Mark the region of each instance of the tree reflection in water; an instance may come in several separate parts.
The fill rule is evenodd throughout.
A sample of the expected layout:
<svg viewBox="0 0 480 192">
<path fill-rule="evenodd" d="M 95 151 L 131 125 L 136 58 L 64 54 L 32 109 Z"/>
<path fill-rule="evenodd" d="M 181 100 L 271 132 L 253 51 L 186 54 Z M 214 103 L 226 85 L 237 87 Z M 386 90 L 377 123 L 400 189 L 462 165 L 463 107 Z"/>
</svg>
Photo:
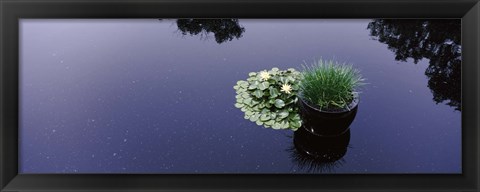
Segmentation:
<svg viewBox="0 0 480 192">
<path fill-rule="evenodd" d="M 220 44 L 226 41 L 230 41 L 234 39 L 234 38 L 239 39 L 242 35 L 245 29 L 239 25 L 238 19 L 178 19 L 177 22 L 178 29 L 182 32 L 183 35 L 191 34 L 192 35 L 197 35 L 199 34 L 205 37 L 209 33 L 213 33 L 217 43 Z"/>
<path fill-rule="evenodd" d="M 405 61 L 409 58 L 413 59 L 415 64 L 424 57 L 431 61 L 424 74 L 429 78 L 428 86 L 433 94 L 433 99 L 437 104 L 443 102 L 461 112 L 461 19 L 455 19 L 442 20 L 438 19 L 425 20 L 411 19 L 376 19 L 369 23 L 367 28 L 370 29 L 370 35 L 376 37 L 378 41 L 388 45 L 388 49 L 394 52 L 396 56 L 395 59 L 401 61 Z"/>
</svg>

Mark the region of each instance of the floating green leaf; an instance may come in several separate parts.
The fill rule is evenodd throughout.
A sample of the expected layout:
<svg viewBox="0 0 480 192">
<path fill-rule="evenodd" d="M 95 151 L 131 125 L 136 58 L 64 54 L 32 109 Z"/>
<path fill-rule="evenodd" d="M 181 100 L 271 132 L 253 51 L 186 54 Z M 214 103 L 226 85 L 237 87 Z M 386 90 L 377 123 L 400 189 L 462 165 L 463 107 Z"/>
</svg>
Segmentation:
<svg viewBox="0 0 480 192">
<path fill-rule="evenodd" d="M 285 106 L 285 102 L 284 101 L 280 99 L 276 99 L 275 101 L 275 105 L 277 108 L 281 108 Z"/>
<path fill-rule="evenodd" d="M 274 129 L 279 129 L 283 126 L 282 125 L 281 123 L 277 123 L 277 122 L 273 124 L 272 127 Z"/>
<path fill-rule="evenodd" d="M 244 104 L 251 105 L 252 101 L 252 97 L 251 99 L 250 97 L 243 100 L 243 102 Z"/>
<path fill-rule="evenodd" d="M 260 120 L 263 121 L 265 121 L 270 120 L 270 116 L 267 114 L 263 114 L 260 116 Z"/>
<path fill-rule="evenodd" d="M 250 120 L 254 122 L 258 120 L 258 115 L 252 115 L 250 118 Z"/>
<path fill-rule="evenodd" d="M 264 95 L 263 91 L 259 90 L 257 90 L 253 92 L 254 96 L 258 98 L 260 98 Z"/>
<path fill-rule="evenodd" d="M 275 122 L 275 120 L 271 120 L 264 122 L 265 125 L 272 126 Z"/>
<path fill-rule="evenodd" d="M 289 121 L 291 127 L 294 128 L 300 128 L 301 126 L 301 125 L 300 121 L 296 121 L 292 120 L 294 121 Z"/>
<path fill-rule="evenodd" d="M 241 108 L 245 105 L 244 104 L 240 103 L 236 103 L 235 106 L 237 108 Z"/>
<path fill-rule="evenodd" d="M 288 117 L 289 113 L 287 111 L 283 111 L 279 113 L 278 112 L 278 117 L 279 119 L 283 119 L 287 117 Z"/>
<path fill-rule="evenodd" d="M 280 95 L 278 94 L 280 93 L 276 88 L 272 87 L 271 86 L 269 90 L 270 98 L 275 98 Z"/>
<path fill-rule="evenodd" d="M 266 89 L 271 85 L 267 82 L 263 82 L 259 84 L 258 87 L 259 89 L 263 91 L 264 90 Z"/>
</svg>

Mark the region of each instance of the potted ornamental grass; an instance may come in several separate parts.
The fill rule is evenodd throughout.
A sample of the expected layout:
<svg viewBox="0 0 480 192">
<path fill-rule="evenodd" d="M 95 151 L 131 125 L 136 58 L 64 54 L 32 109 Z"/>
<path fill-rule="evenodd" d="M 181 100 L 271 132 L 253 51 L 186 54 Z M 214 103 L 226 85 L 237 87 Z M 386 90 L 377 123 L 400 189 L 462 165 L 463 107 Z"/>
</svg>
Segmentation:
<svg viewBox="0 0 480 192">
<path fill-rule="evenodd" d="M 310 132 L 316 135 L 325 136 L 331 136 L 340 135 L 346 132 L 353 121 L 357 112 L 359 100 L 358 89 L 364 84 L 364 80 L 358 70 L 349 65 L 332 60 L 324 60 L 320 59 L 309 66 L 304 65 L 304 69 L 301 74 L 301 79 L 299 83 L 299 111 L 302 121 L 303 127 Z"/>
</svg>

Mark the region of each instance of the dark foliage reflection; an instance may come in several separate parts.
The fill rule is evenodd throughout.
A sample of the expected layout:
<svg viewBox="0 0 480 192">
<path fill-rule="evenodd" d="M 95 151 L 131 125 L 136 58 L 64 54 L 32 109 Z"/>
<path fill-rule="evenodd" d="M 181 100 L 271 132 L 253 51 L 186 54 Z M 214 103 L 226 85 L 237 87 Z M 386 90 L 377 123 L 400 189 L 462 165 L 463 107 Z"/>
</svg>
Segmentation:
<svg viewBox="0 0 480 192">
<path fill-rule="evenodd" d="M 234 38 L 239 39 L 242 35 L 245 29 L 239 25 L 238 19 L 178 19 L 177 24 L 178 28 L 182 33 L 184 35 L 190 34 L 191 35 L 198 35 L 207 36 L 208 33 L 213 33 L 216 41 L 219 45 L 224 42 L 233 40 Z"/>
<path fill-rule="evenodd" d="M 319 136 L 315 135 L 303 128 L 301 128 L 294 132 L 293 141 L 293 146 L 289 150 L 291 153 L 291 158 L 296 165 L 302 170 L 313 173 L 316 172 L 333 172 L 336 167 L 342 166 L 345 162 L 343 158 L 347 151 L 350 140 L 350 130 L 336 136 Z"/>
<path fill-rule="evenodd" d="M 395 59 L 401 61 L 405 61 L 409 58 L 413 58 L 415 65 L 420 60 L 424 58 L 429 59 L 430 63 L 424 74 L 429 78 L 428 85 L 433 94 L 433 99 L 437 104 L 445 102 L 448 105 L 453 107 L 457 110 L 461 110 L 461 19 L 439 20 L 403 20 L 377 19 L 367 24 L 370 31 L 370 35 L 376 37 L 381 42 L 387 44 L 389 49 L 395 53 Z"/>
</svg>

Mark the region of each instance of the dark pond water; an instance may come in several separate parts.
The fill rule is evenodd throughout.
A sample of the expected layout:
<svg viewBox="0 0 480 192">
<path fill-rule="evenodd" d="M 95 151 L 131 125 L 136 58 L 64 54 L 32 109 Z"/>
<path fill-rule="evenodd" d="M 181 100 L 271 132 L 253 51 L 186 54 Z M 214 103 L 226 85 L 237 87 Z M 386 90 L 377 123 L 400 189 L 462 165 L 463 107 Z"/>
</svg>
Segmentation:
<svg viewBox="0 0 480 192">
<path fill-rule="evenodd" d="M 208 20 L 40 20 L 26 19 L 21 21 L 21 72 L 20 77 L 21 93 L 19 153 L 20 173 L 461 173 L 461 124 L 460 91 L 461 67 L 460 20 Z M 357 113 L 348 133 L 333 139 L 319 141 L 319 146 L 349 146 L 340 150 L 331 151 L 331 161 L 312 158 L 294 147 L 294 131 L 265 129 L 243 118 L 243 113 L 235 107 L 235 82 L 248 78 L 248 73 L 276 67 L 301 69 L 301 64 L 321 57 L 349 62 L 359 69 L 369 84 L 363 88 Z M 302 138 L 302 132 L 297 132 L 295 138 Z"/>
</svg>

